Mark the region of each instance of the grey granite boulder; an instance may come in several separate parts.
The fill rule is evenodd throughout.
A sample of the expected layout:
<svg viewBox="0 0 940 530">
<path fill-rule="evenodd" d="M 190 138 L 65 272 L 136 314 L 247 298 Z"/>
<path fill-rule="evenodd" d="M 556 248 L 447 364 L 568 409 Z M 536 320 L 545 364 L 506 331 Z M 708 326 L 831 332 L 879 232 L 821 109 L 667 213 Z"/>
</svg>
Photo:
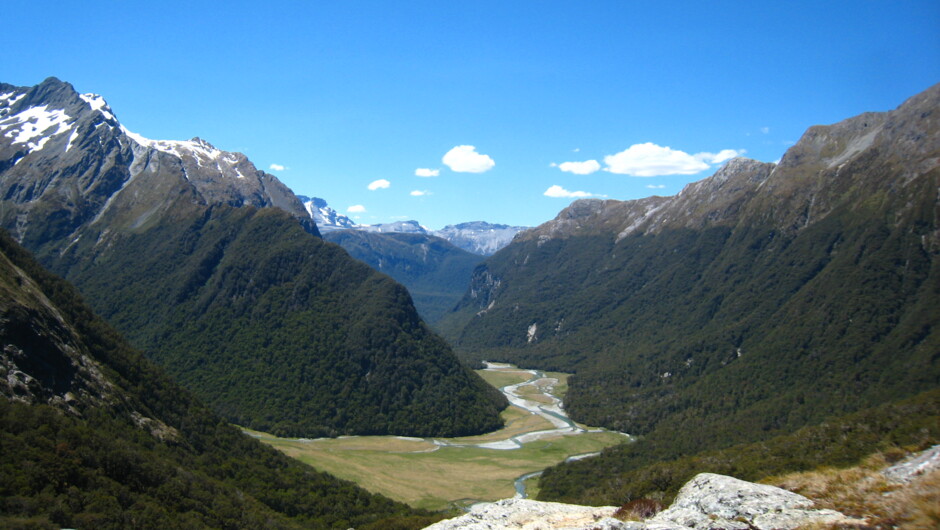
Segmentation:
<svg viewBox="0 0 940 530">
<path fill-rule="evenodd" d="M 755 527 L 760 530 L 781 529 L 794 529 L 811 523 L 832 524 L 860 522 L 848 518 L 838 511 L 813 509 L 813 501 L 800 495 L 776 487 L 748 482 L 726 476 L 702 472 L 682 487 L 672 506 L 652 518 L 650 522 L 672 523 L 695 529 L 724 530 L 748 530 Z"/>
</svg>

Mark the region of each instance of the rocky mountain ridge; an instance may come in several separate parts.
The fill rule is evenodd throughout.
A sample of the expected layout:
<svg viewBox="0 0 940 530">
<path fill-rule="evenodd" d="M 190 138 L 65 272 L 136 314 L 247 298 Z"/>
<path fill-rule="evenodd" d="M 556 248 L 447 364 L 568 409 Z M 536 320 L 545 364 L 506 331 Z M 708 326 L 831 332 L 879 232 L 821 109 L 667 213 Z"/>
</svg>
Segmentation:
<svg viewBox="0 0 940 530">
<path fill-rule="evenodd" d="M 152 215 L 171 209 L 170 203 L 182 196 L 200 205 L 225 204 L 236 206 L 274 207 L 284 210 L 303 222 L 310 232 L 316 231 L 300 201 L 276 177 L 258 170 L 243 154 L 222 151 L 197 138 L 190 141 L 154 141 L 130 132 L 122 126 L 103 98 L 96 94 L 78 94 L 71 85 L 53 77 L 34 87 L 18 87 L 0 83 L 0 132 L 6 141 L 0 142 L 0 170 L 4 177 L 0 187 L 5 206 L 1 216 L 4 226 L 11 226 L 16 237 L 34 249 L 53 240 L 67 239 L 82 227 L 103 220 L 132 228 L 146 225 Z"/>
<path fill-rule="evenodd" d="M 696 229 L 723 223 L 748 223 L 768 217 L 780 230 L 801 230 L 823 218 L 840 203 L 859 200 L 863 195 L 904 188 L 916 178 L 940 166 L 940 161 L 935 157 L 937 142 L 934 133 L 939 119 L 934 111 L 938 104 L 938 90 L 934 87 L 911 98 L 895 111 L 884 113 L 869 112 L 832 125 L 811 126 L 796 144 L 788 150 L 777 164 L 739 158 L 730 160 L 711 177 L 689 184 L 675 197 L 653 197 L 632 201 L 585 199 L 576 201 L 556 218 L 524 234 L 526 239 L 573 236 L 586 230 L 617 231 L 620 239 L 633 233 L 654 234 L 668 228 L 686 227 Z M 889 181 L 875 179 L 851 183 L 858 169 L 878 153 L 888 149 L 895 162 L 917 160 Z"/>
</svg>

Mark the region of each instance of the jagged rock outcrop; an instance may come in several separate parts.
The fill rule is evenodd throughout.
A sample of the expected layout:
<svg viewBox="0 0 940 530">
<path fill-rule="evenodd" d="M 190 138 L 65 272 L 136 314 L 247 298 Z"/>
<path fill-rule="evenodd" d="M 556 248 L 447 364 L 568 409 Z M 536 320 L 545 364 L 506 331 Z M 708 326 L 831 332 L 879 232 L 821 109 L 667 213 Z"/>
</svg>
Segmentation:
<svg viewBox="0 0 940 530">
<path fill-rule="evenodd" d="M 800 495 L 772 486 L 756 484 L 717 474 L 701 473 L 685 485 L 670 507 L 645 521 L 622 521 L 613 517 L 617 507 L 593 507 L 518 499 L 510 499 L 475 505 L 468 514 L 431 525 L 427 530 L 494 530 L 498 529 L 553 530 L 591 530 L 595 529 L 652 530 L 790 530 L 809 525 L 862 525 L 864 521 L 849 518 L 837 511 L 813 508 L 813 501 Z"/>
</svg>

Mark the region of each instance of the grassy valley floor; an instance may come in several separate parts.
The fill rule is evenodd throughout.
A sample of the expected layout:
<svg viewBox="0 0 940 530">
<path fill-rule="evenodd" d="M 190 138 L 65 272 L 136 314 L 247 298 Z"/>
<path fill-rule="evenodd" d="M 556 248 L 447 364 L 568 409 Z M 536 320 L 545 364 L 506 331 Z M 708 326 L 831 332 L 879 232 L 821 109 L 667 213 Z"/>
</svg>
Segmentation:
<svg viewBox="0 0 940 530">
<path fill-rule="evenodd" d="M 515 496 L 515 479 L 536 472 L 574 456 L 593 453 L 626 440 L 624 434 L 581 426 L 579 431 L 566 432 L 544 417 L 523 408 L 554 403 L 566 387 L 566 374 L 534 374 L 506 365 L 491 365 L 490 369 L 477 371 L 485 380 L 498 388 L 530 382 L 514 388 L 515 397 L 523 397 L 526 403 L 512 405 L 501 413 L 506 426 L 498 431 L 479 436 L 447 439 L 428 439 L 386 436 L 360 436 L 310 440 L 282 438 L 246 430 L 249 434 L 291 456 L 322 470 L 356 483 L 366 489 L 421 508 L 440 510 Z"/>
</svg>

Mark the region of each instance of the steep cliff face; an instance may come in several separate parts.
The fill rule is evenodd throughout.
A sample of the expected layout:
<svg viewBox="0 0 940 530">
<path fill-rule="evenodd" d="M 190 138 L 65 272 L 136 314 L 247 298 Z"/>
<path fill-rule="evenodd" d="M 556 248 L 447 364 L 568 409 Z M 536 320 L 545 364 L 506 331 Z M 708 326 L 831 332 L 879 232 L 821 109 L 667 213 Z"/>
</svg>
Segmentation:
<svg viewBox="0 0 940 530">
<path fill-rule="evenodd" d="M 100 95 L 76 93 L 69 84 L 50 78 L 35 87 L 0 86 L 0 223 L 46 265 L 75 283 L 95 308 L 164 368 L 231 421 L 256 429 L 303 436 L 346 433 L 453 435 L 497 428 L 503 398 L 457 360 L 449 348 L 421 322 L 405 289 L 348 256 L 340 247 L 324 242 L 300 200 L 272 176 L 260 171 L 242 154 L 220 151 L 204 140 L 152 141 L 126 130 Z"/>
<path fill-rule="evenodd" d="M 87 408 L 126 405 L 124 396 L 106 376 L 102 364 L 89 353 L 80 336 L 53 302 L 48 299 L 39 285 L 4 253 L 0 255 L 0 336 L 3 340 L 0 355 L 0 394 L 11 401 L 29 404 L 47 404 L 78 416 Z M 4 246 L 11 246 L 12 242 L 5 239 Z M 130 408 L 127 413 L 141 416 Z"/>
<path fill-rule="evenodd" d="M 688 186 L 679 195 L 623 202 L 591 200 L 575 202 L 552 221 L 519 235 L 513 243 L 479 266 L 458 311 L 448 316 L 448 333 L 467 360 L 505 360 L 543 368 L 575 371 L 566 403 L 574 418 L 638 434 L 666 428 L 691 448 L 754 438 L 778 429 L 790 429 L 831 414 L 928 389 L 940 383 L 938 360 L 940 314 L 935 302 L 940 294 L 940 194 L 940 86 L 935 86 L 890 112 L 865 114 L 830 126 L 813 126 L 777 165 L 742 159 L 732 160 L 713 176 Z M 700 436 L 686 439 L 682 433 L 694 431 Z"/>
</svg>

